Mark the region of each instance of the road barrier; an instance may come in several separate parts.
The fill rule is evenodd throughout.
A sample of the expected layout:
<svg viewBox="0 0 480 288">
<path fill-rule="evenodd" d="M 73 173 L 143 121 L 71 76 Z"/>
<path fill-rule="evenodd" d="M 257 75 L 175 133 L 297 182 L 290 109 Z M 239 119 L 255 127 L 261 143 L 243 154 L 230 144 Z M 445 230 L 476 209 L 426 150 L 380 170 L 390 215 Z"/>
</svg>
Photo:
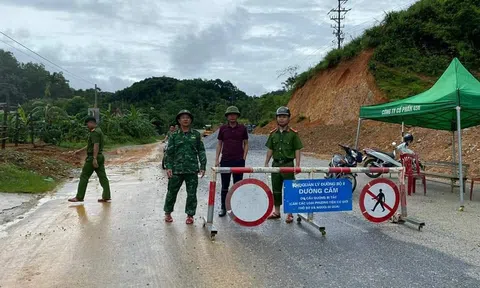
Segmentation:
<svg viewBox="0 0 480 288">
<path fill-rule="evenodd" d="M 413 218 L 408 218 L 407 211 L 407 206 L 405 186 L 405 172 L 403 167 L 380 168 L 376 167 L 369 168 L 363 167 L 282 167 L 212 167 L 212 173 L 209 187 L 208 208 L 207 217 L 202 217 L 204 222 L 202 227 L 206 227 L 210 234 L 210 238 L 213 240 L 218 231 L 213 223 L 216 191 L 217 174 L 225 173 L 242 174 L 246 174 L 251 173 L 256 174 L 279 173 L 297 173 L 295 174 L 305 173 L 309 174 L 309 179 L 314 179 L 315 173 L 333 173 L 331 174 L 343 173 L 347 174 L 352 173 L 358 174 L 371 173 L 394 174 L 398 174 L 400 198 L 401 213 L 395 216 L 394 222 L 402 223 L 407 222 L 412 223 L 419 226 L 419 230 L 426 224 Z M 304 220 L 311 225 L 319 229 L 325 235 L 325 228 L 316 224 L 313 220 L 313 213 L 308 213 L 307 216 L 301 214 L 297 214 L 297 221 Z"/>
</svg>

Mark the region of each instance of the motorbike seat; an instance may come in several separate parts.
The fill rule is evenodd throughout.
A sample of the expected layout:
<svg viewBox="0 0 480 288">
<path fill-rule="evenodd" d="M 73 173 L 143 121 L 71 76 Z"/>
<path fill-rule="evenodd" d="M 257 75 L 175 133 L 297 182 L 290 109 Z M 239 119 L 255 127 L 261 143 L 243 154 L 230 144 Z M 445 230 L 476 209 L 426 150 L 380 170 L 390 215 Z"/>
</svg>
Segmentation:
<svg viewBox="0 0 480 288">
<path fill-rule="evenodd" d="M 395 159 L 395 155 L 391 152 L 377 151 L 378 152 L 386 155 L 392 158 L 393 159 Z"/>
</svg>

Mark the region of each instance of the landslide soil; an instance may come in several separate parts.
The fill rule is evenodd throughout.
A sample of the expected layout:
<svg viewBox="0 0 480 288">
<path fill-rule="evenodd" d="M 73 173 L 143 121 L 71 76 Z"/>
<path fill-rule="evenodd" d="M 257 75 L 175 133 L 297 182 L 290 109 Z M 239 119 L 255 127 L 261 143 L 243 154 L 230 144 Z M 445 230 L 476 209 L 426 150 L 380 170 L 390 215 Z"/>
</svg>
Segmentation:
<svg viewBox="0 0 480 288">
<path fill-rule="evenodd" d="M 292 112 L 292 119 L 291 126 L 298 129 L 306 150 L 326 159 L 330 158 L 333 153 L 343 153 L 338 144 L 354 145 L 359 115 L 359 110 L 362 105 L 369 105 L 387 102 L 387 97 L 377 88 L 373 75 L 369 72 L 368 63 L 374 51 L 365 51 L 354 59 L 344 62 L 335 68 L 323 71 L 311 79 L 300 89 L 295 92 L 288 104 Z M 420 128 L 406 127 L 405 130 L 414 134 L 416 140 L 412 148 L 423 160 L 442 161 L 452 161 L 452 133 Z M 401 126 L 370 121 L 365 121 L 362 126 L 359 144 L 359 148 L 376 148 L 391 152 L 393 148 L 391 144 L 394 141 L 399 142 L 401 138 Z M 462 131 L 464 163 L 470 165 L 470 176 L 480 175 L 480 146 L 478 137 L 480 128 L 466 129 Z M 256 129 L 255 134 L 266 134 L 275 127 L 275 122 L 271 122 L 267 126 Z"/>
<path fill-rule="evenodd" d="M 21 144 L 17 147 L 8 144 L 5 150 L 0 150 L 0 163 L 4 163 L 13 164 L 21 168 L 33 171 L 45 177 L 51 177 L 58 180 L 72 176 L 71 171 L 75 168 L 81 168 L 87 155 L 85 152 L 76 154 L 72 153 L 76 150 L 67 149 L 50 145 L 42 145 L 34 147 L 30 144 Z M 133 163 L 138 161 L 151 153 L 158 146 L 158 142 L 153 144 L 133 146 L 127 146 L 113 149 L 104 152 L 107 165 L 120 165 L 126 163 Z"/>
</svg>

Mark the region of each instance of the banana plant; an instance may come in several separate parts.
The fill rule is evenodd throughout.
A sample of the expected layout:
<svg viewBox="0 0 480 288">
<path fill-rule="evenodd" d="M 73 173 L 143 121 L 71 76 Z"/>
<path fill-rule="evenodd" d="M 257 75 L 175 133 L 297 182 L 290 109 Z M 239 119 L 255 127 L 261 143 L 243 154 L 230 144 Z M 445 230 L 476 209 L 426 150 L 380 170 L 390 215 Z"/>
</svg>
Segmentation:
<svg viewBox="0 0 480 288">
<path fill-rule="evenodd" d="M 64 120 L 68 119 L 68 115 L 66 111 L 59 107 L 46 102 L 40 101 L 36 101 L 38 102 L 33 103 L 33 108 L 31 113 L 33 118 L 38 119 L 45 122 L 46 123 L 51 124 L 59 120 Z"/>
</svg>

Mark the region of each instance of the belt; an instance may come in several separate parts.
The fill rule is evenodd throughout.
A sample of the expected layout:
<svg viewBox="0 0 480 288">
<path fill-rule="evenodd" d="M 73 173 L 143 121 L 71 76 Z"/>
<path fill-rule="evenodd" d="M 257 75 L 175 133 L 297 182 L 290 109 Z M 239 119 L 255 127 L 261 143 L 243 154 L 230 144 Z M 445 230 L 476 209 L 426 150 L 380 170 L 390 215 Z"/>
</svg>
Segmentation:
<svg viewBox="0 0 480 288">
<path fill-rule="evenodd" d="M 274 159 L 273 162 L 280 164 L 290 163 L 294 161 L 294 159 Z"/>
</svg>

